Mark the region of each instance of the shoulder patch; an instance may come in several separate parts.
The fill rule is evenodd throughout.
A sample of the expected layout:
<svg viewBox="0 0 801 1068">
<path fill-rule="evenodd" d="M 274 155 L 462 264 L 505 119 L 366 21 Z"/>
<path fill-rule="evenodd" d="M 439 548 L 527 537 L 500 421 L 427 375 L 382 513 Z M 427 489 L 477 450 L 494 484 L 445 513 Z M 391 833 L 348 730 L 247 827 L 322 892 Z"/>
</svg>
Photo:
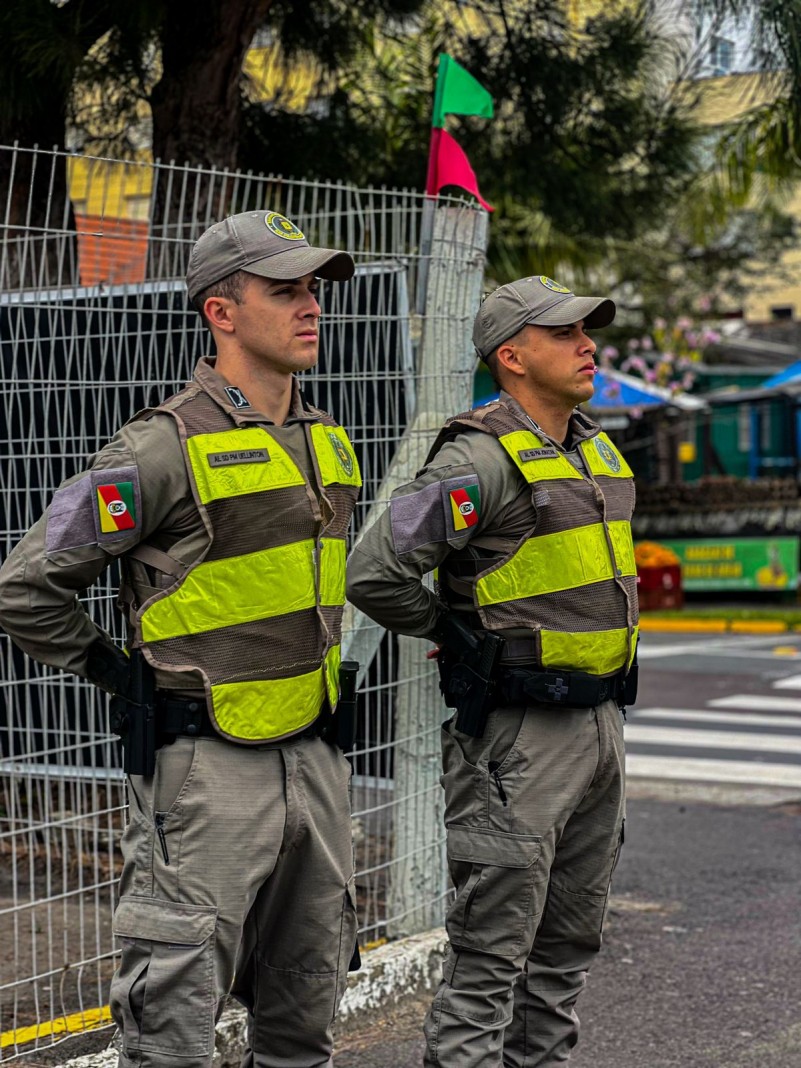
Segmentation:
<svg viewBox="0 0 801 1068">
<path fill-rule="evenodd" d="M 135 465 L 118 468 L 90 471 L 90 477 L 93 493 L 94 517 L 97 542 L 101 546 L 106 543 L 127 538 L 141 527 L 141 498 L 138 469 Z"/>
<path fill-rule="evenodd" d="M 56 491 L 49 508 L 46 535 L 46 552 L 51 553 L 85 546 L 100 545 L 126 539 L 141 526 L 141 501 L 138 470 L 134 465 L 117 468 L 91 470 L 84 476 Z"/>
<path fill-rule="evenodd" d="M 477 475 L 465 475 L 434 482 L 413 493 L 393 497 L 390 503 L 390 515 L 396 554 L 402 555 L 433 544 L 463 542 L 464 534 L 478 523 L 480 515 L 480 489 Z"/>
<path fill-rule="evenodd" d="M 477 482 L 475 484 L 461 485 L 449 491 L 449 498 L 451 509 L 451 517 L 454 531 L 458 533 L 477 524 L 480 516 L 480 488 Z"/>
</svg>

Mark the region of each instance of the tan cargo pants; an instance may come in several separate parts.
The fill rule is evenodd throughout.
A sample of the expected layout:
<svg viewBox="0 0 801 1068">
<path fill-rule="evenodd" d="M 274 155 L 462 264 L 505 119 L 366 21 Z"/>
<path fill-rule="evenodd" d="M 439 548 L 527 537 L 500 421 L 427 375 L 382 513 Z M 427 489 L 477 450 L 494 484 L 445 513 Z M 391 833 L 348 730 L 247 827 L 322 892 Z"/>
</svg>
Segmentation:
<svg viewBox="0 0 801 1068">
<path fill-rule="evenodd" d="M 442 733 L 448 863 L 457 894 L 446 918 L 451 948 L 443 969 L 443 979 L 425 1023 L 427 1046 L 424 1065 L 445 1068 L 549 1068 L 566 1063 L 579 1035 L 575 1004 L 598 949 L 610 883 L 624 835 L 624 756 L 622 715 L 611 700 L 593 709 L 503 708 L 491 713 L 483 739 L 461 735 L 448 720 Z"/>
<path fill-rule="evenodd" d="M 181 738 L 159 750 L 153 778 L 130 777 L 130 820 L 123 840 L 124 868 L 113 926 L 122 948 L 122 960 L 111 986 L 111 1010 L 122 1035 L 121 1068 L 211 1068 L 215 1025 L 230 992 L 245 1005 L 249 1014 L 249 1045 L 242 1068 L 314 1068 L 331 1065 L 331 1027 L 344 987 L 356 933 L 349 795 L 350 766 L 341 753 L 317 738 L 300 738 L 269 748 L 242 747 L 214 739 Z"/>
</svg>

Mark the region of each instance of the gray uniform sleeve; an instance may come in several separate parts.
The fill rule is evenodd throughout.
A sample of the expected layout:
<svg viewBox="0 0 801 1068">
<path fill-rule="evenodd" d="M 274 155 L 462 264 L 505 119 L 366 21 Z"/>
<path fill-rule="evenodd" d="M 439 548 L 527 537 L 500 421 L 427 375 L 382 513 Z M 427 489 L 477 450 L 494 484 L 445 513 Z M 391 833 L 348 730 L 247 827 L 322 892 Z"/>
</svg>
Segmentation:
<svg viewBox="0 0 801 1068">
<path fill-rule="evenodd" d="M 377 622 L 393 632 L 431 638 L 438 614 L 436 596 L 422 584 L 423 577 L 438 566 L 453 550 L 462 548 L 475 536 L 493 525 L 507 500 L 517 492 L 512 465 L 505 462 L 503 449 L 495 438 L 477 431 L 462 434 L 444 445 L 430 464 L 420 472 L 415 480 L 394 492 L 389 507 L 359 541 L 348 561 L 347 599 Z"/>
<path fill-rule="evenodd" d="M 81 675 L 86 675 L 86 651 L 97 638 L 110 639 L 90 618 L 77 596 L 92 585 L 114 558 L 120 556 L 151 534 L 175 506 L 179 495 L 186 496 L 187 477 L 177 430 L 171 417 L 157 416 L 125 426 L 94 458 L 89 469 L 63 482 L 45 512 L 8 556 L 0 570 L 0 623 L 17 645 L 36 660 Z"/>
</svg>

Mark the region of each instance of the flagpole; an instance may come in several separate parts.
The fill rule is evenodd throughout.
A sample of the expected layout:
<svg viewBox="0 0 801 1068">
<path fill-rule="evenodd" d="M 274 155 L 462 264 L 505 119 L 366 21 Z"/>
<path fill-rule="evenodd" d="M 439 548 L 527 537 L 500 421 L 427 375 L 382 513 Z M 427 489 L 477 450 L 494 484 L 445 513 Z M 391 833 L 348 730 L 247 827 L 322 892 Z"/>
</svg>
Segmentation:
<svg viewBox="0 0 801 1068">
<path fill-rule="evenodd" d="M 420 257 L 418 268 L 415 304 L 417 314 L 424 316 L 426 307 L 427 288 L 436 206 L 438 196 L 437 181 L 437 162 L 444 118 L 441 112 L 449 57 L 442 52 L 439 57 L 432 113 L 432 121 L 426 182 L 426 196 L 423 203 L 420 232 Z"/>
</svg>

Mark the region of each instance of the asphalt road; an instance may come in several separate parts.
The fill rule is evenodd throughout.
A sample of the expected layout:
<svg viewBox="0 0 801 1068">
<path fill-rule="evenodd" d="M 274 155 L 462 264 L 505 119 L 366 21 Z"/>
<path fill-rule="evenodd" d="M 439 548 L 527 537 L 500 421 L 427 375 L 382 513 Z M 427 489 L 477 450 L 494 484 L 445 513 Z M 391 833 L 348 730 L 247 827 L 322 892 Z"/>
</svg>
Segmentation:
<svg viewBox="0 0 801 1068">
<path fill-rule="evenodd" d="M 769 1068 L 797 1068 L 801 1061 L 801 907 L 801 805 L 789 803 L 776 807 L 727 807 L 641 799 L 629 804 L 626 846 L 615 879 L 604 947 L 579 1006 L 583 1035 L 570 1063 L 573 1068 Z M 342 1040 L 335 1061 L 337 1068 L 419 1068 L 423 1059 L 420 1029 L 428 997 L 407 1003 L 403 1009 Z"/>
<path fill-rule="evenodd" d="M 632 785 L 642 778 L 699 783 L 702 792 L 709 783 L 774 790 L 793 789 L 801 793 L 801 635 L 762 637 L 729 635 L 671 639 L 646 633 L 641 646 L 641 692 L 636 706 L 631 710 L 627 730 L 628 772 Z"/>
<path fill-rule="evenodd" d="M 640 698 L 629 719 L 631 757 L 652 757 L 651 775 L 630 777 L 626 846 L 616 875 L 604 947 L 579 1006 L 583 1035 L 570 1063 L 573 1068 L 797 1068 L 801 1063 L 801 752 L 801 636 L 762 637 L 658 635 L 644 636 Z M 419 1068 L 422 1062 L 421 1024 L 430 996 L 415 999 L 338 1042 L 336 1068 Z"/>
</svg>

